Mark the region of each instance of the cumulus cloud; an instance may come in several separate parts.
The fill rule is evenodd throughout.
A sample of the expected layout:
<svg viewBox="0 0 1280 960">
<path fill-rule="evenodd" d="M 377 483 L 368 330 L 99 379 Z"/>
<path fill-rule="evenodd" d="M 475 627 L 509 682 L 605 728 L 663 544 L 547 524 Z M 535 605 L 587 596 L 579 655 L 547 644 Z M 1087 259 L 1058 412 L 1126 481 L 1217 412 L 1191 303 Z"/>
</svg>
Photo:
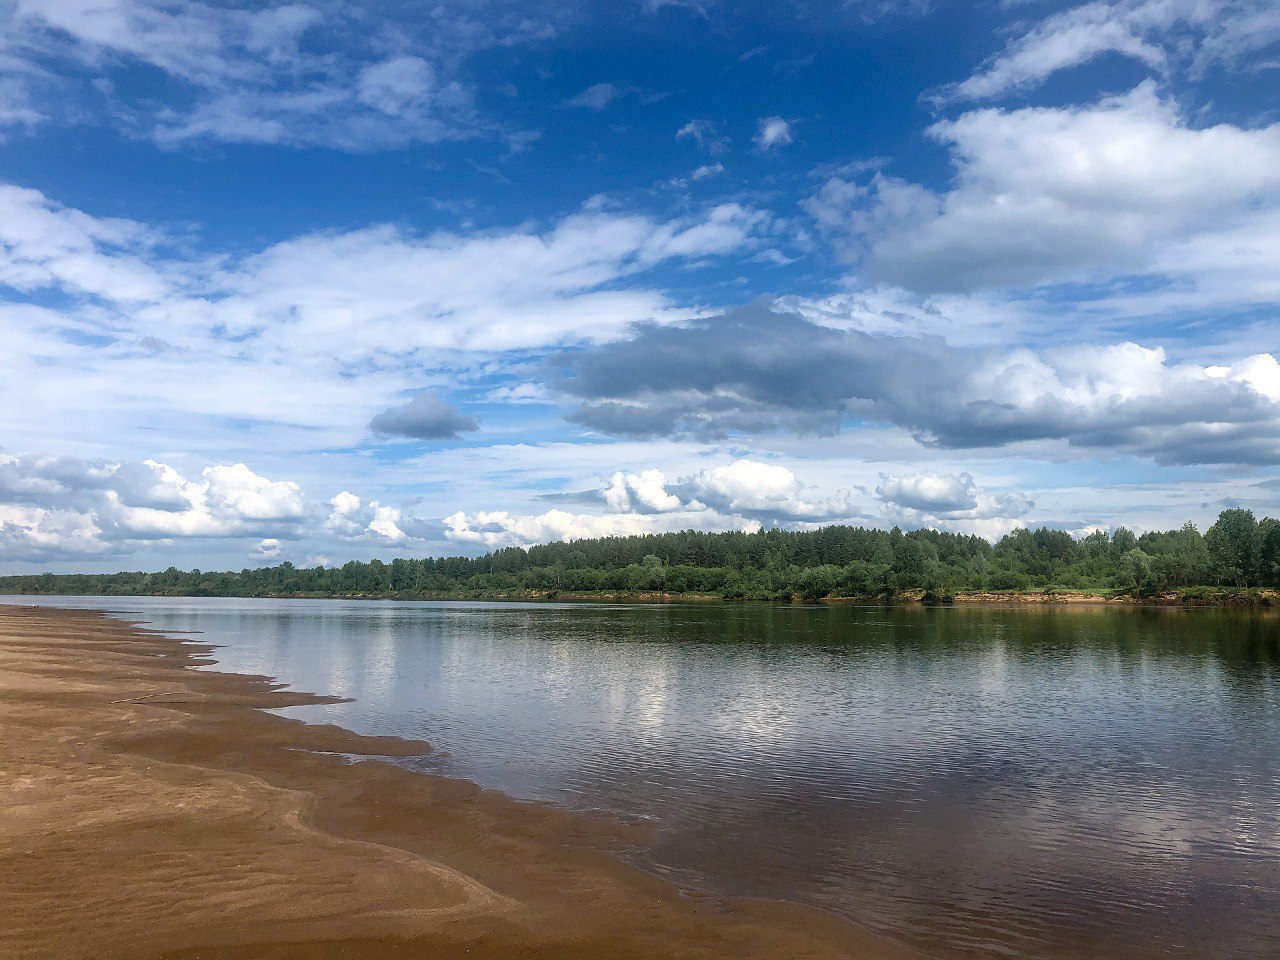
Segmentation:
<svg viewBox="0 0 1280 960">
<path fill-rule="evenodd" d="M 389 408 L 376 415 L 370 422 L 370 428 L 378 433 L 415 439 L 458 439 L 461 432 L 474 431 L 480 427 L 475 418 L 462 415 L 452 404 L 429 394 L 420 394 L 405 405 Z"/>
<path fill-rule="evenodd" d="M 970 474 L 948 475 L 920 474 L 906 477 L 884 476 L 875 493 L 883 500 L 913 509 L 937 513 L 949 513 L 973 509 L 977 504 L 977 489 Z"/>
<path fill-rule="evenodd" d="M 760 150 L 768 150 L 787 145 L 793 141 L 790 122 L 781 117 L 774 116 L 761 118 L 757 122 L 757 132 L 752 140 Z"/>
<path fill-rule="evenodd" d="M 705 505 L 720 513 L 737 515 L 767 522 L 791 520 L 827 520 L 850 515 L 852 508 L 847 491 L 839 491 L 827 498 L 816 497 L 809 493 L 791 470 L 783 465 L 759 462 L 743 458 L 731 463 L 703 470 L 681 482 L 679 488 L 691 497 L 691 505 Z"/>
<path fill-rule="evenodd" d="M 1277 361 L 1269 353 L 1214 367 L 1170 362 L 1163 350 L 1130 343 L 1064 348 L 1037 353 L 1029 349 L 957 348 L 935 338 L 880 336 L 823 327 L 801 317 L 756 305 L 724 316 L 671 327 L 641 326 L 632 337 L 573 356 L 563 390 L 581 400 L 569 419 L 600 432 L 634 437 L 687 436 L 710 438 L 777 431 L 832 434 L 853 418 L 905 428 L 922 444 L 947 448 L 999 447 L 1021 442 L 1054 441 L 1082 450 L 1149 457 L 1160 463 L 1266 463 L 1280 457 L 1280 405 L 1275 397 Z"/>
<path fill-rule="evenodd" d="M 620 471 L 613 474 L 602 492 L 603 499 L 614 513 L 631 512 L 645 514 L 683 512 L 693 514 L 707 512 L 720 517 L 733 517 L 771 523 L 793 520 L 818 520 L 849 515 L 852 508 L 847 491 L 840 491 L 830 497 L 818 497 L 809 492 L 791 470 L 785 466 L 742 458 L 671 481 L 662 470 L 650 469 L 634 473 Z"/>
<path fill-rule="evenodd" d="M 735 530 L 753 532 L 762 528 L 761 521 L 737 515 L 725 515 L 703 508 L 656 514 L 634 513 L 573 513 L 557 508 L 538 514 L 521 514 L 504 511 L 459 511 L 443 519 L 444 535 L 447 542 L 489 550 L 512 546 L 531 546 L 543 543 L 605 537 L 650 534 L 695 529 L 714 531 Z"/>
<path fill-rule="evenodd" d="M 1280 12 L 1270 0 L 1120 0 L 1086 3 L 1052 14 L 1016 37 L 975 75 L 938 93 L 937 101 L 993 98 L 1033 88 L 1057 72 L 1084 64 L 1107 54 L 1121 55 L 1141 63 L 1162 76 L 1181 65 L 1199 72 L 1215 60 L 1233 61 L 1280 41 Z"/>
<path fill-rule="evenodd" d="M 349 491 L 341 491 L 328 501 L 331 509 L 325 524 L 328 530 L 344 538 L 357 538 L 367 530 L 368 518 L 361 519 L 359 515 L 363 505 L 361 498 Z"/>
<path fill-rule="evenodd" d="M 388 542 L 398 542 L 406 540 L 408 536 L 400 526 L 403 516 L 402 511 L 398 508 L 376 502 L 370 502 L 370 507 L 373 511 L 373 517 L 368 526 L 370 532 Z"/>
<path fill-rule="evenodd" d="M 456 512 L 444 519 L 446 539 L 455 543 L 480 545 L 492 549 L 508 546 L 527 546 L 541 543 L 609 536 L 622 536 L 650 532 L 652 525 L 649 518 L 636 514 L 612 514 L 608 515 L 576 514 L 554 509 L 539 515 L 514 515 L 505 511 Z"/>
<path fill-rule="evenodd" d="M 323 525 L 326 531 L 348 542 L 366 542 L 378 544 L 399 543 L 406 542 L 412 538 L 401 526 L 405 519 L 402 511 L 398 508 L 373 501 L 366 503 L 357 495 L 349 491 L 342 491 L 329 500 L 329 513 Z"/>
<path fill-rule="evenodd" d="M 992 493 L 980 487 L 969 473 L 949 474 L 919 473 L 905 476 L 883 476 L 874 493 L 882 502 L 884 516 L 896 523 L 914 527 L 925 526 L 992 537 L 1001 535 L 1021 524 L 1035 503 L 1021 493 Z"/>
<path fill-rule="evenodd" d="M 557 509 L 537 515 L 520 515 L 502 511 L 458 512 L 444 519 L 447 540 L 493 547 L 605 536 L 616 536 L 690 529 L 713 530 L 755 530 L 765 526 L 796 526 L 861 516 L 844 490 L 825 497 L 816 494 L 785 466 L 741 458 L 673 480 L 658 468 L 612 473 L 597 493 L 575 494 L 572 499 L 583 502 L 603 501 L 608 513 L 573 513 Z"/>
<path fill-rule="evenodd" d="M 257 545 L 244 547 L 255 561 L 277 561 L 285 555 L 285 542 L 340 543 L 364 548 L 394 546 L 421 549 L 429 537 L 438 543 L 442 525 L 410 516 L 401 507 L 361 497 L 345 489 L 323 504 L 308 500 L 298 482 L 265 478 L 242 463 L 210 465 L 192 477 L 169 465 L 152 460 L 124 463 L 54 455 L 0 453 L 0 548 L 8 561 L 29 562 L 115 555 L 174 541 L 249 540 Z"/>
<path fill-rule="evenodd" d="M 203 469 L 199 480 L 188 480 L 171 467 L 150 461 L 146 464 L 158 473 L 157 486 L 172 493 L 174 503 L 184 504 L 180 509 L 164 506 L 131 506 L 115 488 L 105 490 L 106 508 L 101 515 L 111 518 L 126 538 L 137 539 L 200 536 L 222 536 L 245 535 L 260 529 L 298 522 L 306 516 L 306 505 L 299 486 L 291 481 L 272 481 L 256 474 L 244 464 L 210 466 Z"/>
<path fill-rule="evenodd" d="M 172 467 L 155 461 L 117 463 L 60 456 L 0 454 L 0 522 L 8 555 L 19 560 L 102 553 L 140 542 L 188 537 L 225 538 L 296 529 L 310 514 L 299 485 L 290 481 L 274 481 L 258 475 L 243 464 L 215 465 L 204 468 L 197 479 L 189 479 Z"/>
<path fill-rule="evenodd" d="M 102 531 L 91 514 L 67 510 L 48 509 L 10 504 L 0 504 L 0 543 L 7 558 L 15 560 L 44 560 L 53 558 L 86 556 L 106 552 L 110 546 L 101 538 Z"/>
<path fill-rule="evenodd" d="M 1078 277 L 1138 274 L 1157 269 L 1166 248 L 1276 209 L 1280 187 L 1280 123 L 1251 130 L 1228 124 L 1192 127 L 1172 102 L 1160 99 L 1152 85 L 1146 83 L 1127 94 L 1087 106 L 977 110 L 929 127 L 929 135 L 949 148 L 958 171 L 953 188 L 943 193 L 878 173 L 867 185 L 832 178 L 811 198 L 806 207 L 829 235 L 850 237 L 866 277 L 926 293 L 1039 284 Z M 1193 277 L 1197 265 L 1183 261 Z"/>
<path fill-rule="evenodd" d="M 283 555 L 283 544 L 278 538 L 263 538 L 253 550 L 251 555 L 254 559 L 269 562 L 279 561 Z"/>
<path fill-rule="evenodd" d="M 667 479 L 662 470 L 651 469 L 636 473 L 617 472 L 613 474 L 608 485 L 603 492 L 604 500 L 614 512 L 658 513 L 679 510 L 684 506 L 683 501 L 666 489 Z"/>
</svg>

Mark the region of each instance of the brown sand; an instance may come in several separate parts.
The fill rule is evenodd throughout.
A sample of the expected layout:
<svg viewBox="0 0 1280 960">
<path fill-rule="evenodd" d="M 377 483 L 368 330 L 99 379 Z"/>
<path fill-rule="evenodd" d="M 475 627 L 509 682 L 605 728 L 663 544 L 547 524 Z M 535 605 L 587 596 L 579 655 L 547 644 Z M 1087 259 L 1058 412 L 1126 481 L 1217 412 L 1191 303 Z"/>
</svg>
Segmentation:
<svg viewBox="0 0 1280 960">
<path fill-rule="evenodd" d="M 624 828 L 551 808 L 518 802 L 458 780 L 417 774 L 385 761 L 350 762 L 332 753 L 372 756 L 422 755 L 425 743 L 358 736 L 335 727 L 307 725 L 252 709 L 321 700 L 281 690 L 268 679 L 189 669 L 209 648 L 164 637 L 91 612 L 0 606 L 0 956 L 7 960 L 150 957 L 258 960 L 360 958 L 902 958 L 914 955 L 826 914 L 789 904 L 695 899 L 615 859 L 607 850 L 629 840 Z"/>
</svg>

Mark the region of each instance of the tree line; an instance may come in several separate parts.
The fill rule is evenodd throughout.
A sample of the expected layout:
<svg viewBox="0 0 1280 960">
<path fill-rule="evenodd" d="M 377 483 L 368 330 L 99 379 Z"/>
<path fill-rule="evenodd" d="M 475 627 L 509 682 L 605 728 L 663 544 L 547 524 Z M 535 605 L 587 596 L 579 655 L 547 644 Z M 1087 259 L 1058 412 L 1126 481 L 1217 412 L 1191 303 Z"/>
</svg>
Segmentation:
<svg viewBox="0 0 1280 960">
<path fill-rule="evenodd" d="M 1190 522 L 1179 529 L 1138 535 L 1125 528 L 1078 537 L 1049 528 L 1016 530 L 993 544 L 980 537 L 925 529 L 908 532 L 836 525 L 813 530 L 705 533 L 694 531 L 583 540 L 501 549 L 481 556 L 355 561 L 336 567 L 297 567 L 290 563 L 230 572 L 180 571 L 0 576 L 0 594 L 224 596 L 545 597 L 572 594 L 686 594 L 757 600 L 877 599 L 917 591 L 942 599 L 960 592 L 1076 591 L 1151 596 L 1177 592 L 1189 598 L 1280 586 L 1280 520 L 1256 518 L 1250 510 L 1229 509 L 1203 534 Z"/>
</svg>

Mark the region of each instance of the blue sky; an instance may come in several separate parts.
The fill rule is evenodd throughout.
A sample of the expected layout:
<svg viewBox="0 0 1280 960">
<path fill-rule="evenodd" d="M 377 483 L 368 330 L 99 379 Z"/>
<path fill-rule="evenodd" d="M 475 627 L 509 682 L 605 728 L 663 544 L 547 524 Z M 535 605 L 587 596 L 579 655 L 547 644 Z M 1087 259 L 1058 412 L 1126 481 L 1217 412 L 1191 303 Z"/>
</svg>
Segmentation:
<svg viewBox="0 0 1280 960">
<path fill-rule="evenodd" d="M 1280 369 L 1275 354 L 1280 273 L 1280 9 L 1265 0 L 720 3 L 200 3 L 189 0 L 0 0 L 0 322 L 5 342 L 0 429 L 0 568 L 16 571 L 339 562 L 356 557 L 441 554 L 609 533 L 850 523 L 934 527 L 994 536 L 1041 523 L 1074 531 L 1208 522 L 1226 505 L 1275 513 L 1280 492 Z"/>
</svg>

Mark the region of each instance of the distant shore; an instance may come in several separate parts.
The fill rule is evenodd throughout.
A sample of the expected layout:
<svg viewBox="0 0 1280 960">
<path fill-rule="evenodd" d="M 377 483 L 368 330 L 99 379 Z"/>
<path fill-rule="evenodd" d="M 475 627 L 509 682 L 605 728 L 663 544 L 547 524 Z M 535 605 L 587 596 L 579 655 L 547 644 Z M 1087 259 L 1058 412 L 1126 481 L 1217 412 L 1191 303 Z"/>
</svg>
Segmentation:
<svg viewBox="0 0 1280 960">
<path fill-rule="evenodd" d="M 0 853 L 0 954 L 9 960 L 162 957 L 172 960 L 373 960 L 377 958 L 655 958 L 908 958 L 910 952 L 818 911 L 783 903 L 709 901 L 679 895 L 669 884 L 623 864 L 608 851 L 643 840 L 629 828 L 480 790 L 470 782 L 412 772 L 382 759 L 351 764 L 349 757 L 422 756 L 430 746 L 394 738 L 373 738 L 264 713 L 261 709 L 326 700 L 282 689 L 270 679 L 191 669 L 208 662 L 209 646 L 161 636 L 96 612 L 0 605 L 0 781 L 11 785 L 0 797 L 0 825 L 6 841 Z"/>
<path fill-rule="evenodd" d="M 758 600 L 729 599 L 713 594 L 684 592 L 520 590 L 484 592 L 377 592 L 325 593 L 291 592 L 246 594 L 197 592 L 140 594 L 136 593 L 40 593 L 14 594 L 52 600 L 61 597 L 219 597 L 231 599 L 308 599 L 428 601 L 645 603 L 660 604 L 687 603 L 743 603 L 898 606 L 1007 605 L 1055 605 L 1123 607 L 1280 607 L 1280 589 L 1197 587 L 1149 594 L 1051 589 L 1012 591 L 930 591 L 917 589 L 879 596 L 827 596 L 814 600 L 794 599 Z"/>
</svg>

